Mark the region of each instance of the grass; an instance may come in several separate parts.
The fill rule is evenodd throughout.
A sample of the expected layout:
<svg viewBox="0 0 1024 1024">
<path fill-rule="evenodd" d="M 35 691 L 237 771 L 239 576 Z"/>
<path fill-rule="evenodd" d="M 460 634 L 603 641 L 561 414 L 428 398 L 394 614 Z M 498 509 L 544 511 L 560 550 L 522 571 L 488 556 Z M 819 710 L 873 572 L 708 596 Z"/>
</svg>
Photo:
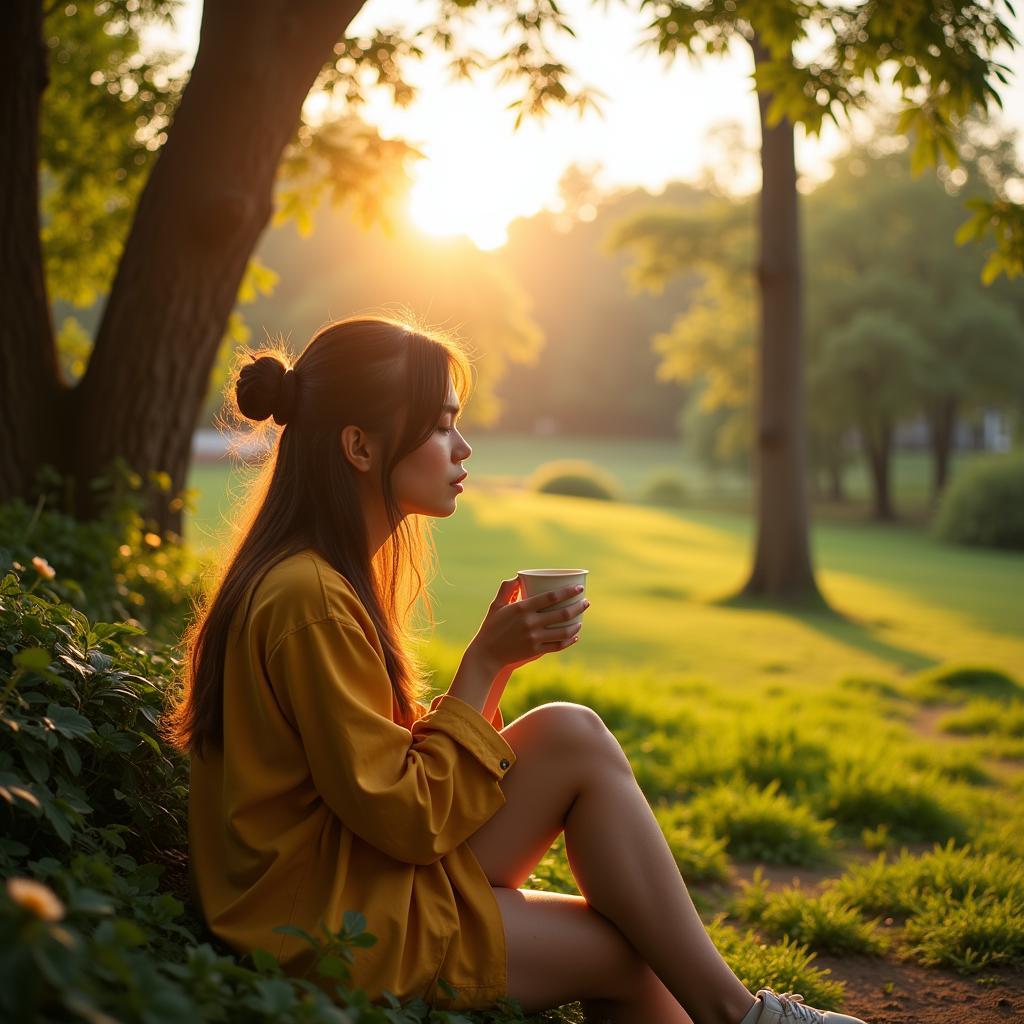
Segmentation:
<svg viewBox="0 0 1024 1024">
<path fill-rule="evenodd" d="M 788 936 L 820 952 L 841 955 L 851 953 L 877 955 L 885 952 L 889 944 L 877 928 L 878 920 L 868 921 L 832 889 L 818 895 L 809 895 L 796 886 L 772 892 L 759 868 L 752 881 L 742 883 L 740 892 L 733 902 L 732 913 L 742 920 L 775 937 Z"/>
<path fill-rule="evenodd" d="M 500 582 L 520 568 L 570 564 L 589 568 L 587 613 L 581 642 L 571 650 L 533 662 L 514 673 L 501 700 L 506 722 L 545 701 L 575 701 L 594 708 L 623 745 L 678 865 L 726 960 L 749 986 L 802 991 L 811 1005 L 839 1007 L 843 988 L 814 965 L 815 951 L 879 951 L 891 937 L 890 954 L 971 972 L 989 963 L 1020 961 L 1024 873 L 1018 854 L 1024 841 L 1024 749 L 1019 724 L 1024 675 L 1024 635 L 1018 609 L 1024 556 L 949 547 L 910 527 L 824 522 L 814 528 L 813 545 L 820 583 L 835 612 L 795 613 L 765 605 L 736 606 L 723 600 L 741 584 L 750 559 L 751 523 L 743 513 L 705 507 L 680 511 L 529 493 L 473 479 L 456 516 L 435 522 L 441 573 L 432 586 L 437 624 L 419 651 L 436 691 L 446 689 Z M 812 866 L 826 878 L 822 892 L 747 890 L 744 903 L 736 866 L 741 861 Z M 537 866 L 525 887 L 577 893 L 561 837 Z M 210 488 L 188 533 L 212 529 L 227 474 L 197 466 Z M 644 478 L 638 467 L 626 472 L 626 449 L 613 447 L 603 465 L 620 466 L 627 489 Z M 506 467 L 532 468 L 543 453 L 512 446 L 505 453 Z M 723 888 L 738 898 L 731 917 L 713 917 Z M 581 1019 L 576 1007 L 545 1018 L 566 1023 Z M 881 938 L 874 917 L 897 921 Z"/>
</svg>

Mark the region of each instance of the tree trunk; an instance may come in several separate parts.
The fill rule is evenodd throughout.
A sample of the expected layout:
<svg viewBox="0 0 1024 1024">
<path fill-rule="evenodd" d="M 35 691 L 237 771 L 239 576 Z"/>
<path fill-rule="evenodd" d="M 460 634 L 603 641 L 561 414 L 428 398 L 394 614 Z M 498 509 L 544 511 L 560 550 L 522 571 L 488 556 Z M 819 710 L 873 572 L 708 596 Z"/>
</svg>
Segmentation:
<svg viewBox="0 0 1024 1024">
<path fill-rule="evenodd" d="M 846 497 L 843 482 L 843 464 L 841 454 L 830 455 L 827 468 L 829 484 L 829 494 L 830 500 L 836 503 L 845 503 Z"/>
<path fill-rule="evenodd" d="M 57 445 L 60 434 L 60 401 L 62 388 L 43 270 L 39 210 L 39 132 L 40 98 L 48 82 L 46 51 L 42 35 L 42 8 L 40 0 L 17 0 L 5 10 L 4 28 L 0 35 L 0 142 L 5 156 L 0 163 L 0 222 L 4 225 L 0 246 L 0 438 L 0 503 L 29 493 L 37 466 Z"/>
<path fill-rule="evenodd" d="M 931 408 L 929 416 L 929 438 L 933 456 L 933 500 L 938 501 L 947 483 L 953 442 L 953 436 L 956 420 L 956 401 L 951 399 L 940 400 Z"/>
<path fill-rule="evenodd" d="M 65 439 L 59 468 L 76 479 L 75 514 L 84 520 L 96 516 L 102 496 L 84 486 L 120 455 L 146 482 L 148 470 L 165 470 L 172 480 L 172 495 L 148 487 L 148 512 L 159 529 L 180 532 L 181 512 L 168 507 L 167 499 L 184 488 L 194 430 L 208 386 L 211 371 L 246 264 L 272 213 L 272 188 L 282 152 L 296 130 L 303 100 L 344 30 L 361 5 L 361 0 L 264 0 L 255 5 L 237 0 L 204 4 L 199 50 L 189 81 L 165 143 L 139 201 L 86 372 L 73 394 L 73 428 Z"/>
<path fill-rule="evenodd" d="M 873 488 L 873 518 L 882 521 L 892 521 L 895 517 L 891 501 L 890 474 L 892 436 L 892 425 L 888 419 L 883 419 L 877 425 L 877 430 L 872 430 L 870 423 L 862 423 L 862 435 L 871 473 Z"/>
<path fill-rule="evenodd" d="M 772 128 L 767 124 L 767 111 L 772 96 L 758 92 L 762 139 L 762 184 L 759 207 L 760 246 L 758 272 L 761 301 L 759 341 L 759 373 L 758 424 L 756 442 L 757 537 L 752 571 L 742 593 L 800 602 L 821 602 L 810 557 L 807 485 L 805 405 L 802 352 L 803 320 L 801 266 L 793 124 L 785 119 Z M 768 54 L 755 35 L 752 44 L 756 66 L 768 59 Z"/>
</svg>

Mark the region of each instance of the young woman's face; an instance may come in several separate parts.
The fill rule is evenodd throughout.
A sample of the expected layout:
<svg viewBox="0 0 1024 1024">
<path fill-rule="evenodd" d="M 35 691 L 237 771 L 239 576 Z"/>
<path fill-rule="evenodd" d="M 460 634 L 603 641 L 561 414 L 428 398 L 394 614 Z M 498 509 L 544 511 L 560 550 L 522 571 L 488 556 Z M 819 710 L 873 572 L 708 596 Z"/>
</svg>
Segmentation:
<svg viewBox="0 0 1024 1024">
<path fill-rule="evenodd" d="M 458 397 L 449 379 L 449 390 L 445 402 L 446 407 L 427 440 L 403 458 L 394 469 L 392 480 L 393 491 L 402 513 L 446 517 L 452 515 L 456 508 L 457 497 L 461 490 L 455 483 L 467 474 L 462 464 L 473 452 L 455 425 L 460 411 Z"/>
</svg>

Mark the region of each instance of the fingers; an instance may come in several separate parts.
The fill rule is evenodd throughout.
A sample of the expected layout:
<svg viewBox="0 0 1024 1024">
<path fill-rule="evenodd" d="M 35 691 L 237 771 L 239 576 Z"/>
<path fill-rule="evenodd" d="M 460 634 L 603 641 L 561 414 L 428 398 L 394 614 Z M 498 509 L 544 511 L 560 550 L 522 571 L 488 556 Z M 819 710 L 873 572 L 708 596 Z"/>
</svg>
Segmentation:
<svg viewBox="0 0 1024 1024">
<path fill-rule="evenodd" d="M 492 606 L 501 606 L 510 603 L 515 599 L 520 585 L 518 577 L 513 577 L 515 578 L 502 580 Z"/>
<path fill-rule="evenodd" d="M 582 592 L 582 585 L 570 585 L 537 595 L 519 602 L 524 611 L 540 611 L 560 602 L 571 598 Z"/>
</svg>

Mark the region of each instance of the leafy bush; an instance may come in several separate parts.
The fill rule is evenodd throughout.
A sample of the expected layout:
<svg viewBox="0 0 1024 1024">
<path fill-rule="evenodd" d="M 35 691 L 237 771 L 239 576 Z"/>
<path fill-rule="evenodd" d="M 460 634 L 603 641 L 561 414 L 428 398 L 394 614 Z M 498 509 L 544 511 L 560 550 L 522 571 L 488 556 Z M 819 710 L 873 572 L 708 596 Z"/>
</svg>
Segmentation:
<svg viewBox="0 0 1024 1024">
<path fill-rule="evenodd" d="M 44 584 L 44 577 L 31 570 L 34 580 L 27 590 L 15 571 L 0 581 L 0 863 L 0 1020 L 69 1019 L 142 1021 L 295 1022 L 465 1022 L 471 1018 L 431 1010 L 421 998 L 400 1006 L 390 993 L 382 997 L 389 1006 L 370 1004 L 365 992 L 349 987 L 353 950 L 375 943 L 358 911 L 350 909 L 339 932 L 321 938 L 300 934 L 317 949 L 315 978 L 286 978 L 269 952 L 255 951 L 245 964 L 209 935 L 195 907 L 189 906 L 186 860 L 187 761 L 163 749 L 155 726 L 176 664 L 171 656 L 132 646 L 142 629 L 125 623 L 93 623 Z M 498 1009 L 497 1022 L 525 1019 L 510 1001 Z"/>
<path fill-rule="evenodd" d="M 37 474 L 38 501 L 31 507 L 19 498 L 0 505 L 0 574 L 20 566 L 19 572 L 33 569 L 48 580 L 48 588 L 92 619 L 102 621 L 125 621 L 144 626 L 153 643 L 171 642 L 180 635 L 205 565 L 173 531 L 163 536 L 142 515 L 141 477 L 119 459 L 111 471 L 112 485 L 101 515 L 93 521 L 81 523 L 61 509 L 68 482 L 46 465 Z M 155 484 L 168 492 L 172 482 L 167 473 L 151 474 Z M 192 509 L 194 491 L 175 499 L 183 508 Z"/>
<path fill-rule="evenodd" d="M 682 476 L 677 472 L 670 470 L 664 470 L 653 475 L 646 483 L 642 492 L 642 500 L 658 505 L 673 507 L 682 507 L 686 502 L 689 495 L 688 488 Z"/>
<path fill-rule="evenodd" d="M 537 468 L 527 481 L 527 487 L 538 492 L 588 498 L 600 500 L 617 500 L 621 493 L 621 488 L 615 477 L 597 465 L 586 460 L 556 460 L 544 464 Z"/>
<path fill-rule="evenodd" d="M 979 460 L 973 463 L 949 485 L 942 499 L 935 521 L 935 534 L 942 539 L 959 543 L 1020 550 L 1024 549 L 1024 458 L 1013 456 Z"/>
</svg>

